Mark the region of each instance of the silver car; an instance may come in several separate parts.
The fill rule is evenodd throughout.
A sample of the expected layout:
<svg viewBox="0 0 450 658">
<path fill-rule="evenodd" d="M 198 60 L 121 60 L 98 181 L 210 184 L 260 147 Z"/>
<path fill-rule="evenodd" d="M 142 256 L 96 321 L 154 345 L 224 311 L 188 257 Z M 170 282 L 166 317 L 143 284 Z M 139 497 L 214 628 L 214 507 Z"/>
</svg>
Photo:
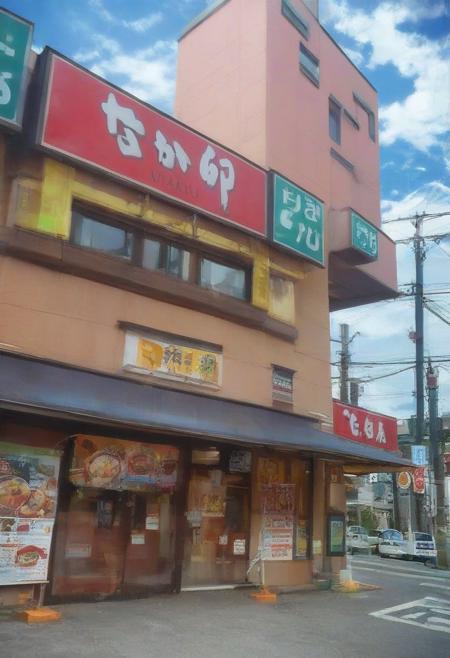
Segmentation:
<svg viewBox="0 0 450 658">
<path fill-rule="evenodd" d="M 389 529 L 384 531 L 380 534 L 378 546 L 378 550 L 380 557 L 392 557 L 403 558 L 406 554 L 406 546 L 405 541 L 401 532 L 394 529 Z"/>
<path fill-rule="evenodd" d="M 370 547 L 368 534 L 366 529 L 361 526 L 349 526 L 347 529 L 346 536 L 347 552 L 351 553 L 352 555 L 356 553 L 361 553 L 370 554 Z"/>
</svg>

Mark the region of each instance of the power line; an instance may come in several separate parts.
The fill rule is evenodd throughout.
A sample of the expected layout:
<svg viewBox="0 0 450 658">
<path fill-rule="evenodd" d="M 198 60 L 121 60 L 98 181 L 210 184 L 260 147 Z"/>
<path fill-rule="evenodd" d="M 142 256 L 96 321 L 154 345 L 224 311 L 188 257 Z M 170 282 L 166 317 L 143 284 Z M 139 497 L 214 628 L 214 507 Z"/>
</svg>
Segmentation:
<svg viewBox="0 0 450 658">
<path fill-rule="evenodd" d="M 410 221 L 414 220 L 417 221 L 420 219 L 423 221 L 427 221 L 445 216 L 450 215 L 450 211 L 439 213 L 424 213 L 406 217 L 395 218 L 384 220 L 383 219 L 382 224 L 386 224 L 404 221 Z"/>
<path fill-rule="evenodd" d="M 429 304 L 429 302 L 424 301 L 424 304 L 427 309 L 427 310 L 440 319 L 445 323 L 450 326 L 450 320 L 444 317 Z"/>
<path fill-rule="evenodd" d="M 442 233 L 444 234 L 439 234 L 423 236 L 420 236 L 421 241 L 430 240 L 434 241 L 442 239 L 450 236 L 450 233 Z M 417 236 L 410 236 L 412 237 L 401 239 L 395 240 L 395 244 L 407 244 L 413 241 L 417 240 Z"/>
</svg>

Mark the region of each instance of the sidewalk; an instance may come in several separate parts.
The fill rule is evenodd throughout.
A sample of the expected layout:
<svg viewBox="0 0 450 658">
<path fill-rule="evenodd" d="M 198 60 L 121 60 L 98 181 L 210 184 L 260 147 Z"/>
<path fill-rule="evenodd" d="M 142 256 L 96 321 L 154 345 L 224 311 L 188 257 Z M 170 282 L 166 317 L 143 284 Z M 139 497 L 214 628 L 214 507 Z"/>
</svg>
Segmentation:
<svg viewBox="0 0 450 658">
<path fill-rule="evenodd" d="M 418 658 L 428 654 L 430 638 L 407 626 L 383 622 L 369 616 L 370 612 L 386 605 L 386 596 L 383 591 L 346 595 L 329 591 L 282 594 L 275 605 L 254 602 L 245 590 L 234 591 L 188 592 L 177 595 L 160 595 L 144 600 L 76 604 L 56 606 L 62 613 L 63 620 L 48 625 L 32 626 L 16 621 L 0 622 L 0 657 L 5 658 L 305 658 L 378 658 Z M 437 638 L 438 644 L 433 646 L 433 658 L 446 658 L 448 646 L 439 644 L 447 637 Z M 414 645 L 409 641 L 414 634 Z"/>
</svg>

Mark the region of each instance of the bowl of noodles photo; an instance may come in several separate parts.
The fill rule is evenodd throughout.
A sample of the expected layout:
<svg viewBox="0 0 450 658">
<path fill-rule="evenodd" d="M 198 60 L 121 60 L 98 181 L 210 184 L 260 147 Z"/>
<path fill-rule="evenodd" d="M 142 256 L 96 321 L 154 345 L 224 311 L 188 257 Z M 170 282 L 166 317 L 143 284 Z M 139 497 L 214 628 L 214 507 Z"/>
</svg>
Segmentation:
<svg viewBox="0 0 450 658">
<path fill-rule="evenodd" d="M 111 487 L 116 484 L 122 470 L 122 463 L 119 455 L 113 452 L 106 450 L 98 450 L 85 462 L 85 474 L 86 484 L 96 487 L 105 488 Z"/>
<path fill-rule="evenodd" d="M 22 478 L 18 476 L 7 476 L 0 477 L 0 514 L 6 516 L 14 513 L 27 502 L 31 494 L 31 490 L 28 483 Z"/>
</svg>

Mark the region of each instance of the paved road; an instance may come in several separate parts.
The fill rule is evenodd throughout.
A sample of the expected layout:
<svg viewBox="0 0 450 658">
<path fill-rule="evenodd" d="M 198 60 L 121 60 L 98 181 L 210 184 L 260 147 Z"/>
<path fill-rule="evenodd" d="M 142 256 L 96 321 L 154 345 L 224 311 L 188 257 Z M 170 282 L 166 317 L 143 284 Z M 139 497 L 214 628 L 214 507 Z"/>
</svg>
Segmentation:
<svg viewBox="0 0 450 658">
<path fill-rule="evenodd" d="M 30 627 L 18 622 L 0 622 L 0 657 L 6 658 L 284 658 L 448 658 L 450 642 L 450 573 L 445 573 L 412 563 L 363 556 L 350 559 L 354 577 L 363 582 L 381 585 L 381 590 L 348 595 L 334 592 L 307 592 L 281 595 L 276 605 L 254 603 L 246 590 L 232 591 L 183 593 L 179 595 L 156 596 L 147 600 L 59 606 L 64 620 L 50 626 Z"/>
</svg>

